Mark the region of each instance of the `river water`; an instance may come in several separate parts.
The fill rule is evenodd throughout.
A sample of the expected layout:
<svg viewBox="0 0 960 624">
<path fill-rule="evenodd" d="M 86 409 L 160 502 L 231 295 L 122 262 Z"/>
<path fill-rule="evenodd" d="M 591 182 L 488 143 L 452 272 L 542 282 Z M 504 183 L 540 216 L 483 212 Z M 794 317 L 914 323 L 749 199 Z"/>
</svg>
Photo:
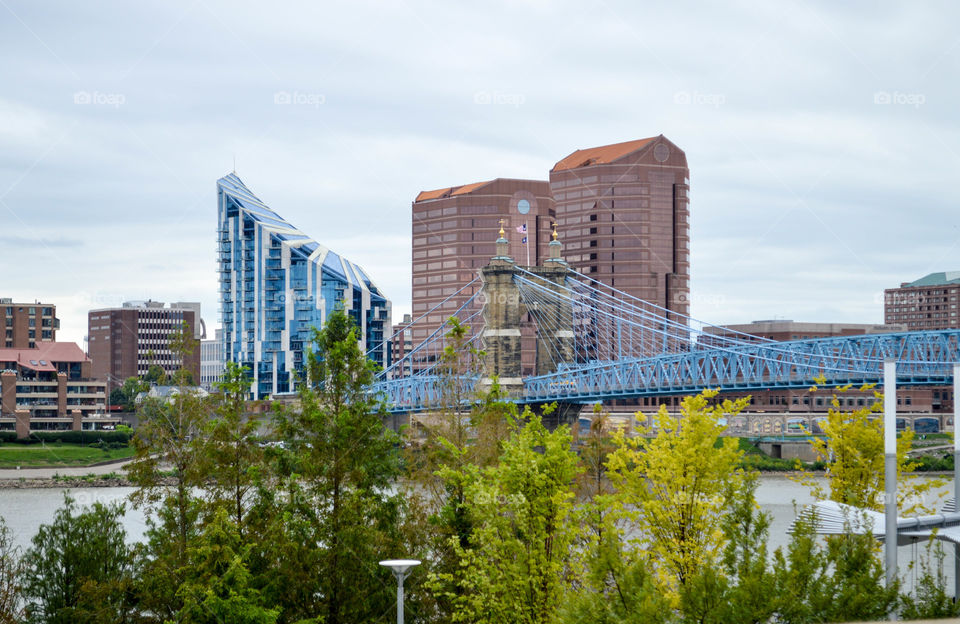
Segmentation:
<svg viewBox="0 0 960 624">
<path fill-rule="evenodd" d="M 142 510 L 135 509 L 126 501 L 135 488 L 117 487 L 113 488 L 35 489 L 0 489 L 0 515 L 11 530 L 16 544 L 26 548 L 40 525 L 52 522 L 56 511 L 63 503 L 65 493 L 69 493 L 81 506 L 95 503 L 127 502 L 124 523 L 130 543 L 143 540 L 146 529 L 145 516 Z M 795 516 L 795 505 L 805 505 L 813 502 L 809 489 L 785 476 L 767 474 L 760 477 L 756 498 L 761 508 L 770 514 L 771 522 L 768 546 L 771 553 L 778 547 L 786 545 L 789 541 L 788 529 Z M 915 546 L 900 546 L 899 557 L 901 572 L 906 578 L 908 585 L 912 585 L 913 574 L 908 568 L 908 563 L 919 551 Z M 948 587 L 952 594 L 953 580 L 953 548 L 947 548 L 946 571 L 948 575 Z M 926 496 L 924 502 L 933 506 L 939 494 L 952 493 L 948 487 L 941 487 Z M 819 478 L 820 483 L 825 485 L 825 479 Z"/>
</svg>

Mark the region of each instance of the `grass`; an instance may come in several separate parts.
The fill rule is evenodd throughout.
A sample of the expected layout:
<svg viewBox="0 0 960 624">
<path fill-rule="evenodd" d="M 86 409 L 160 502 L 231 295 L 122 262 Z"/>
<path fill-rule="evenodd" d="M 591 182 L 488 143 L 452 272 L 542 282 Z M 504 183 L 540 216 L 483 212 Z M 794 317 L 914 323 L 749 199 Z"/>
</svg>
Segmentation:
<svg viewBox="0 0 960 624">
<path fill-rule="evenodd" d="M 85 446 L 77 444 L 54 444 L 39 445 L 0 444 L 0 468 L 33 467 L 78 467 L 87 466 L 104 461 L 128 458 L 134 454 L 134 448 L 130 446 L 104 450 L 96 446 Z"/>
</svg>

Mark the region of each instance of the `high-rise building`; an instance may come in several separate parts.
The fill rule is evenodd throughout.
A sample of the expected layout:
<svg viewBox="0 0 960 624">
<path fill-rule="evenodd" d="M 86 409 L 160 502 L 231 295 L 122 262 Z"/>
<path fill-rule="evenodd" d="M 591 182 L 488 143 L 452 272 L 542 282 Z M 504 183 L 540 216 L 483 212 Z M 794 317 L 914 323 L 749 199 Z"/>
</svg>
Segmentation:
<svg viewBox="0 0 960 624">
<path fill-rule="evenodd" d="M 248 367 L 253 381 L 251 390 L 254 399 L 294 391 L 304 366 L 304 350 L 308 348 L 312 329 L 322 327 L 328 314 L 341 307 L 355 322 L 361 347 L 375 363 L 386 367 L 390 361 L 391 303 L 364 270 L 312 239 L 285 220 L 254 195 L 236 174 L 232 173 L 218 180 L 218 239 L 220 299 L 224 359 Z"/>
<path fill-rule="evenodd" d="M 88 314 L 88 352 L 92 360 L 92 373 L 96 378 L 107 382 L 110 390 L 122 385 L 126 378 L 144 376 L 152 365 L 159 365 L 168 376 L 182 367 L 190 372 L 195 382 L 200 378 L 200 341 L 205 332 L 200 313 L 200 304 L 195 302 L 179 302 L 166 305 L 162 302 L 148 300 L 124 302 L 122 307 L 91 310 Z M 180 331 L 185 322 L 191 351 L 184 361 L 172 349 L 171 338 Z"/>
<path fill-rule="evenodd" d="M 901 283 L 900 288 L 885 289 L 885 322 L 903 324 L 911 331 L 920 330 L 960 329 L 960 316 L 958 316 L 958 296 L 960 296 L 960 271 L 932 273 L 915 281 Z"/>
<path fill-rule="evenodd" d="M 689 170 L 684 152 L 663 136 L 659 136 L 575 151 L 555 164 L 549 176 L 565 258 L 573 268 L 611 287 L 677 313 L 689 315 Z"/>
<path fill-rule="evenodd" d="M 208 392 L 214 389 L 214 385 L 221 380 L 224 370 L 225 364 L 223 356 L 222 329 L 216 329 L 214 338 L 201 340 L 200 382 L 200 386 Z"/>
<path fill-rule="evenodd" d="M 4 340 L 0 342 L 0 346 L 7 348 L 20 349 L 32 348 L 43 342 L 56 342 L 56 331 L 59 327 L 59 321 L 56 317 L 56 306 L 37 302 L 31 303 L 16 303 L 10 298 L 0 298 L 0 314 L 4 319 Z"/>
<path fill-rule="evenodd" d="M 465 285 L 478 276 L 479 269 L 487 265 L 496 252 L 495 243 L 502 225 L 510 241 L 510 256 L 520 265 L 538 265 L 546 258 L 554 210 L 549 184 L 545 181 L 498 178 L 494 180 L 420 192 L 412 204 L 412 307 L 414 319 L 427 315 L 413 325 L 411 340 L 414 345 L 419 344 L 440 326 L 480 288 L 479 283 L 456 294 Z M 524 338 L 524 370 L 532 374 L 535 357 L 534 330 L 529 320 L 520 328 Z"/>
</svg>

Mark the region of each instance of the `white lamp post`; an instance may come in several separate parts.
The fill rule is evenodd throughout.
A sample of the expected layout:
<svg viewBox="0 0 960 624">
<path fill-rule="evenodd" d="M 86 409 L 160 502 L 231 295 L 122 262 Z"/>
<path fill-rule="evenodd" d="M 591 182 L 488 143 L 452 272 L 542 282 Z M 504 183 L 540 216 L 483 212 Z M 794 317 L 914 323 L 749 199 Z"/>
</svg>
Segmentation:
<svg viewBox="0 0 960 624">
<path fill-rule="evenodd" d="M 397 598 L 397 624 L 404 624 L 404 594 L 403 583 L 411 568 L 420 564 L 420 560 L 385 560 L 379 562 L 380 565 L 391 568 L 396 576 L 398 581 Z"/>
</svg>

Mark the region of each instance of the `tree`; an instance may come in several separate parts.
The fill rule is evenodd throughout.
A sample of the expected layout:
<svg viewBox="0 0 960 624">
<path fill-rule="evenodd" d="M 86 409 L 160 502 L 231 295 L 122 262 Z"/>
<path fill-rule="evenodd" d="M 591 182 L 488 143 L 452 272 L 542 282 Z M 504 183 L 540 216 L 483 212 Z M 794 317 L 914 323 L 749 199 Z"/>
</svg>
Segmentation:
<svg viewBox="0 0 960 624">
<path fill-rule="evenodd" d="M 701 570 L 717 564 L 726 540 L 719 524 L 725 509 L 724 490 L 728 483 L 743 480 L 743 474 L 737 467 L 741 456 L 735 439 L 725 437 L 722 443 L 717 443 L 724 427 L 719 420 L 726 415 L 736 415 L 746 404 L 746 398 L 709 407 L 709 402 L 718 392 L 705 390 L 701 395 L 683 398 L 680 417 L 673 417 L 662 405 L 656 417 L 656 432 L 649 440 L 640 436 L 631 438 L 621 431 L 614 436 L 617 447 L 608 461 L 610 479 L 617 491 L 616 504 L 620 513 L 634 521 L 639 536 L 632 541 L 647 552 L 660 587 L 675 606 L 679 604 L 679 593 L 684 584 Z"/>
<path fill-rule="evenodd" d="M 88 511 L 79 511 L 74 500 L 65 494 L 64 506 L 58 510 L 51 525 L 41 525 L 24 557 L 24 592 L 29 601 L 30 621 L 49 624 L 85 622 L 100 623 L 127 621 L 131 607 L 129 595 L 132 584 L 131 554 L 125 542 L 126 534 L 121 523 L 125 508 L 121 505 L 104 505 L 96 502 Z"/>
<path fill-rule="evenodd" d="M 258 419 L 246 417 L 246 399 L 250 386 L 250 379 L 245 368 L 233 362 L 228 362 L 222 380 L 216 385 L 221 392 L 216 395 L 212 418 L 204 424 L 201 446 L 199 451 L 206 463 L 201 469 L 208 477 L 206 484 L 209 503 L 215 508 L 221 507 L 227 509 L 231 520 L 242 536 L 245 528 L 246 513 L 252 503 L 257 483 L 261 479 L 264 466 L 264 454 L 256 435 L 260 425 Z"/>
<path fill-rule="evenodd" d="M 569 585 L 574 554 L 572 547 L 578 528 L 573 515 L 574 481 L 580 471 L 577 458 L 570 448 L 571 436 L 568 428 L 562 425 L 554 432 L 548 432 L 538 417 L 527 410 L 522 417 L 527 423 L 505 441 L 499 463 L 481 470 L 475 463 L 465 466 L 464 481 L 469 482 L 466 499 L 474 529 L 465 549 L 454 535 L 448 541 L 459 560 L 456 572 L 431 573 L 429 585 L 440 592 L 450 587 L 464 587 L 470 591 L 446 596 L 454 605 L 451 621 L 492 623 L 521 622 L 531 624 L 557 622 L 565 588 Z"/>
<path fill-rule="evenodd" d="M 374 379 L 375 366 L 360 350 L 352 320 L 340 309 L 330 314 L 322 330 L 315 332 L 306 365 L 307 375 L 299 390 L 299 407 L 281 409 L 275 414 L 274 425 L 286 448 L 278 460 L 286 496 L 276 499 L 284 522 L 272 525 L 282 535 L 264 556 L 279 563 L 280 570 L 271 581 L 270 589 L 294 607 L 290 612 L 297 617 L 322 616 L 327 624 L 365 621 L 377 616 L 392 605 L 393 595 L 376 562 L 380 559 L 399 556 L 398 532 L 400 497 L 389 489 L 400 473 L 397 435 L 384 428 L 385 409 L 381 401 L 368 390 Z"/>
<path fill-rule="evenodd" d="M 885 474 L 884 423 L 876 414 L 882 409 L 882 394 L 875 391 L 873 404 L 846 412 L 841 409 L 838 395 L 833 396 L 827 418 L 820 424 L 825 436 L 812 438 L 811 444 L 819 459 L 827 463 L 829 494 L 812 479 L 807 479 L 817 498 L 825 498 L 856 507 L 880 511 L 884 509 Z M 898 502 L 902 514 L 925 510 L 920 503 L 923 494 L 944 483 L 938 480 L 922 479 L 903 479 L 911 474 L 917 465 L 909 461 L 907 454 L 911 447 L 914 432 L 907 428 L 898 436 L 897 447 Z M 860 387 L 861 392 L 873 388 L 873 383 Z M 842 394 L 852 386 L 847 385 L 836 390 Z"/>
<path fill-rule="evenodd" d="M 435 577 L 455 580 L 459 557 L 448 545 L 453 537 L 463 549 L 469 548 L 473 527 L 465 494 L 475 474 L 467 466 L 485 467 L 495 465 L 499 460 L 503 442 L 515 428 L 518 420 L 516 405 L 503 400 L 498 380 L 494 377 L 486 392 L 470 389 L 469 382 L 479 376 L 483 353 L 470 345 L 468 328 L 454 316 L 447 321 L 446 344 L 437 366 L 441 390 L 441 400 L 438 409 L 422 418 L 416 427 L 407 428 L 407 449 L 404 457 L 408 479 L 404 488 L 404 498 L 407 502 L 405 527 L 409 542 L 420 544 L 426 553 L 425 571 Z M 449 597 L 462 595 L 468 589 L 458 585 L 440 587 L 437 580 L 433 591 L 411 596 L 422 610 L 437 614 L 440 619 L 452 617 L 453 604 Z"/>
<path fill-rule="evenodd" d="M 0 624 L 15 624 L 21 621 L 23 616 L 22 609 L 23 600 L 21 583 L 23 568 L 20 556 L 20 549 L 14 545 L 12 534 L 1 517 L 0 519 Z"/>
<path fill-rule="evenodd" d="M 187 548 L 199 532 L 201 508 L 198 492 L 208 481 L 207 460 L 202 450 L 203 435 L 211 410 L 207 400 L 187 388 L 185 377 L 178 376 L 179 390 L 167 400 L 147 399 L 141 404 L 138 413 L 140 423 L 133 441 L 135 449 L 134 459 L 127 469 L 130 480 L 139 487 L 131 497 L 135 505 L 146 507 L 155 513 L 148 518 L 147 542 L 138 549 L 142 600 L 148 609 L 165 617 L 173 617 L 183 606 L 176 592 L 183 579 L 183 570 L 187 564 Z M 189 354 L 193 342 L 173 337 L 171 347 L 182 362 Z"/>
<path fill-rule="evenodd" d="M 250 546 L 245 545 L 237 528 L 225 509 L 219 508 L 200 536 L 187 552 L 190 563 L 186 577 L 178 592 L 185 604 L 178 615 L 178 621 L 193 624 L 273 624 L 277 619 L 280 610 L 265 608 L 260 592 L 251 587 L 251 576 L 244 557 Z"/>
</svg>

